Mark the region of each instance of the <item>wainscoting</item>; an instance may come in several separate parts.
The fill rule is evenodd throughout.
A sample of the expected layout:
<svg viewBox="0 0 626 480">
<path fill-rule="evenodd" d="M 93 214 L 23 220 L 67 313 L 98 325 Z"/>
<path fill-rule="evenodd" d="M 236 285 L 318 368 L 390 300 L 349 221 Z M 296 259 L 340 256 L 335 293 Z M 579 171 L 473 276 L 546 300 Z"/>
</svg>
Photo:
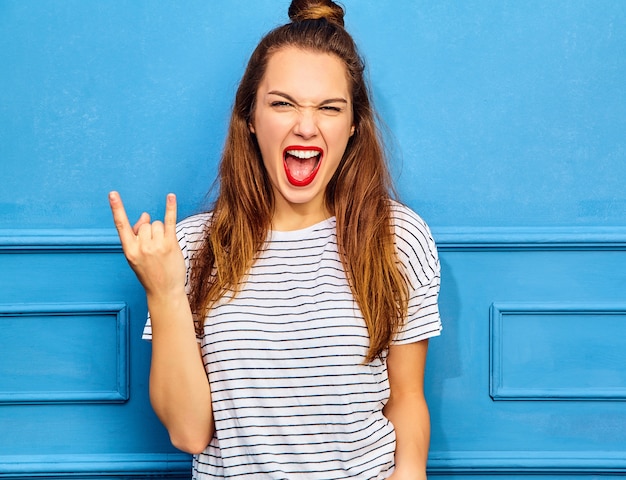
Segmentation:
<svg viewBox="0 0 626 480">
<path fill-rule="evenodd" d="M 148 378 L 150 345 L 140 339 L 146 312 L 142 289 L 127 265 L 114 232 L 95 230 L 0 231 L 0 324 L 3 334 L 0 338 L 0 478 L 14 479 L 47 478 L 100 479 L 189 478 L 190 457 L 172 448 L 165 431 L 152 412 L 148 398 Z"/>
<path fill-rule="evenodd" d="M 442 285 L 441 306 L 444 328 L 442 336 L 431 341 L 427 372 L 427 391 L 432 417 L 432 437 L 429 469 L 431 476 L 448 479 L 501 477 L 558 479 L 576 477 L 626 476 L 626 369 L 626 229 L 563 228 L 521 229 L 434 229 L 442 262 Z"/>
<path fill-rule="evenodd" d="M 443 335 L 431 340 L 427 372 L 427 395 L 431 409 L 432 437 L 429 470 L 432 477 L 447 479 L 505 477 L 545 479 L 626 475 L 626 339 L 626 229 L 467 229 L 433 229 L 442 261 L 441 311 L 444 324 Z M 0 231 L 0 314 L 2 362 L 0 366 L 0 478 L 189 478 L 190 457 L 175 450 L 149 406 L 147 387 L 150 345 L 140 339 L 146 311 L 142 290 L 123 258 L 115 233 L 109 230 L 47 231 Z"/>
</svg>

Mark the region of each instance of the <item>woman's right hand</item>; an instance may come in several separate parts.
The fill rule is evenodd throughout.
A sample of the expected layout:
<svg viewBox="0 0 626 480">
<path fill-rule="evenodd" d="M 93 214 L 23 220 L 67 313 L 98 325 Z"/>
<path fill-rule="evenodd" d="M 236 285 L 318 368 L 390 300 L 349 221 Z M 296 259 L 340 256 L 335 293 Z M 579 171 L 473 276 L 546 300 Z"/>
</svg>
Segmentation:
<svg viewBox="0 0 626 480">
<path fill-rule="evenodd" d="M 131 227 L 119 193 L 114 191 L 109 194 L 109 201 L 114 221 L 126 259 L 144 288 L 148 297 L 166 297 L 184 292 L 186 269 L 182 253 L 176 237 L 176 198 L 174 194 L 167 194 L 164 222 L 156 221 L 150 223 L 150 216 L 144 212 L 135 225 Z"/>
</svg>

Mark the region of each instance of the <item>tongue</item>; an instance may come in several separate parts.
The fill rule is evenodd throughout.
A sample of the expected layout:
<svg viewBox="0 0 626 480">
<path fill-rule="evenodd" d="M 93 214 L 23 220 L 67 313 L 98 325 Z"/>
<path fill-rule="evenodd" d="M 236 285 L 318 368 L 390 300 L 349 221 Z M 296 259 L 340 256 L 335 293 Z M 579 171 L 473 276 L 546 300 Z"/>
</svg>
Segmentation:
<svg viewBox="0 0 626 480">
<path fill-rule="evenodd" d="M 288 154 L 286 154 L 285 160 L 285 164 L 291 176 L 297 180 L 301 181 L 309 177 L 315 168 L 316 164 L 317 164 L 318 156 L 306 159 L 301 159 Z"/>
</svg>

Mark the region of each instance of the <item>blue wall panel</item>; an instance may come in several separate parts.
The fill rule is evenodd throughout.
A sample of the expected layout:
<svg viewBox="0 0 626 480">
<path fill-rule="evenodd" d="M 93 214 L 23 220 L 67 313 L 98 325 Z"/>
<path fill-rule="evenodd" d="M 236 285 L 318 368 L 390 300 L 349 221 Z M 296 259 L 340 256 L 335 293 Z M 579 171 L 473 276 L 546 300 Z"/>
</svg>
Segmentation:
<svg viewBox="0 0 626 480">
<path fill-rule="evenodd" d="M 620 0 L 517 1 L 479 0 L 465 2 L 396 0 L 358 1 L 346 1 L 347 23 L 366 57 L 377 104 L 394 135 L 389 137 L 402 196 L 436 226 L 572 226 L 623 225 L 626 213 L 624 120 L 626 113 L 623 84 L 626 71 L 626 5 Z M 89 2 L 57 0 L 23 1 L 3 0 L 0 4 L 0 110 L 3 120 L 0 147 L 0 176 L 12 179 L 0 192 L 0 223 L 27 228 L 53 227 L 101 228 L 110 222 L 104 195 L 112 188 L 120 188 L 135 215 L 144 208 L 158 214 L 165 194 L 172 189 L 181 196 L 183 214 L 196 210 L 213 179 L 234 90 L 248 55 L 262 33 L 286 19 L 286 0 L 238 1 Z"/>
<path fill-rule="evenodd" d="M 491 395 L 494 400 L 568 400 L 626 400 L 626 371 L 622 368 L 626 363 L 626 338 L 623 334 L 626 323 L 626 305 L 594 304 L 580 304 L 571 302 L 544 304 L 494 304 L 491 308 L 491 328 L 490 345 L 491 357 L 490 372 Z"/>
<path fill-rule="evenodd" d="M 0 328 L 5 333 L 0 340 L 0 348 L 4 353 L 3 362 L 0 366 L 0 376 L 3 380 L 0 390 L 0 403 L 18 403 L 125 402 L 128 398 L 129 367 L 128 356 L 128 318 L 126 304 L 18 304 L 0 305 Z"/>
<path fill-rule="evenodd" d="M 6 331 L 0 343 L 2 358 L 0 372 L 0 478 L 31 478 L 37 475 L 84 476 L 105 474 L 120 478 L 130 475 L 166 474 L 174 475 L 189 469 L 189 457 L 178 452 L 170 445 L 166 433 L 149 406 L 148 387 L 149 344 L 139 340 L 145 319 L 146 307 L 140 286 L 129 269 L 113 234 L 87 236 L 84 232 L 75 232 L 71 235 L 31 230 L 29 236 L 13 231 L 0 235 L 0 269 L 2 281 L 0 292 L 0 323 Z"/>
<path fill-rule="evenodd" d="M 401 197 L 430 223 L 441 249 L 443 336 L 431 342 L 426 381 L 433 422 L 431 474 L 449 480 L 500 475 L 551 479 L 574 476 L 626 475 L 626 380 L 623 374 L 626 282 L 626 5 L 622 0 L 502 1 L 345 0 L 347 24 L 367 60 L 375 101 L 389 130 L 387 138 Z M 113 230 L 106 192 L 120 189 L 132 217 L 146 210 L 159 217 L 167 191 L 178 193 L 181 218 L 199 209 L 214 178 L 234 91 L 248 56 L 262 33 L 286 20 L 287 0 L 148 1 L 0 0 L 0 325 L 6 333 L 0 343 L 0 477 L 140 478 L 158 474 L 185 479 L 190 459 L 174 449 L 149 406 L 147 388 L 150 346 L 139 339 L 147 311 L 142 291 L 123 258 Z"/>
<path fill-rule="evenodd" d="M 614 237 L 603 246 L 597 241 L 586 246 L 573 235 L 567 235 L 567 242 L 555 235 L 552 242 L 533 244 L 532 234 L 525 245 L 518 236 L 510 245 L 501 245 L 502 231 L 489 242 L 489 234 L 483 232 L 470 243 L 467 234 L 439 236 L 442 261 L 442 312 L 446 327 L 444 336 L 431 343 L 428 370 L 428 395 L 432 418 L 431 467 L 434 473 L 445 475 L 455 472 L 481 475 L 546 474 L 552 477 L 626 472 L 626 416 L 623 333 L 626 328 L 624 289 L 626 283 L 626 235 L 618 246 Z"/>
</svg>

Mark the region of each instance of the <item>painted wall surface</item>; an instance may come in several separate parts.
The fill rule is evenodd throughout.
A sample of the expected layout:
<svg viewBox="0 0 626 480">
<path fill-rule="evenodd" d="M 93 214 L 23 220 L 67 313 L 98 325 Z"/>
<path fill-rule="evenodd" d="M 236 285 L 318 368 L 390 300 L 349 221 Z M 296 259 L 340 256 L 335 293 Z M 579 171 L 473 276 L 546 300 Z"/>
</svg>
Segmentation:
<svg viewBox="0 0 626 480">
<path fill-rule="evenodd" d="M 366 60 L 375 102 L 384 121 L 400 197 L 430 223 L 441 252 L 443 336 L 431 342 L 427 375 L 427 392 L 432 414 L 431 475 L 447 479 L 497 475 L 540 478 L 626 475 L 626 48 L 626 2 L 621 0 L 497 1 L 345 0 L 347 28 L 355 37 Z M 161 474 L 173 478 L 187 478 L 190 458 L 174 449 L 148 404 L 147 387 L 150 346 L 139 339 L 147 310 L 141 289 L 121 254 L 107 207 L 107 191 L 120 190 L 132 218 L 146 210 L 158 218 L 162 213 L 166 192 L 178 193 L 181 217 L 201 209 L 213 181 L 236 86 L 251 51 L 263 33 L 286 20 L 287 0 L 158 1 L 0 0 L 0 457 L 0 478 L 29 478 L 34 476 L 140 478 Z"/>
</svg>

